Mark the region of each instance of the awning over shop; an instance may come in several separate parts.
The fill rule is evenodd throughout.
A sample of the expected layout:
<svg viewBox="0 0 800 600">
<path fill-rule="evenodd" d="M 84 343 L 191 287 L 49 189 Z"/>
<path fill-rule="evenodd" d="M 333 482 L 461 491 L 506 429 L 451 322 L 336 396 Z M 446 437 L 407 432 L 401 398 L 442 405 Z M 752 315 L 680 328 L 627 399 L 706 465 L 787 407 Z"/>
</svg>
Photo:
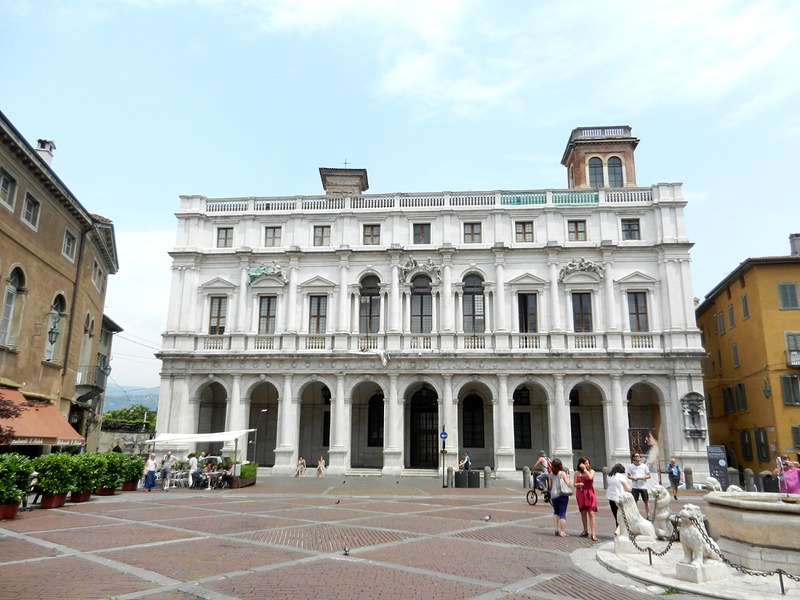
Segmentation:
<svg viewBox="0 0 800 600">
<path fill-rule="evenodd" d="M 4 419 L 0 419 L 0 425 L 14 429 L 14 436 L 9 445 L 58 445 L 79 446 L 84 444 L 84 438 L 78 434 L 54 405 L 48 402 L 27 399 L 18 390 L 10 388 L 0 388 L 0 396 L 12 402 L 20 409 L 21 413 L 18 417 Z"/>
<path fill-rule="evenodd" d="M 162 433 L 155 438 L 147 441 L 146 444 L 154 444 L 182 442 L 227 442 L 236 440 L 247 433 L 255 431 L 255 429 L 246 429 L 244 430 L 238 430 L 212 433 L 196 434 Z"/>
</svg>

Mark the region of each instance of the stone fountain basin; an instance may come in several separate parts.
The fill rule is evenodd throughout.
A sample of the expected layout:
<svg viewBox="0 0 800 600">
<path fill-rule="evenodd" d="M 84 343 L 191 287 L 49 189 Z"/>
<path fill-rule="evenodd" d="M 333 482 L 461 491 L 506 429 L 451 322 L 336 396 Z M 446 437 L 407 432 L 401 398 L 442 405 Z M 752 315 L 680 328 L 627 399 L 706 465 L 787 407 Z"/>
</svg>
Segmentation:
<svg viewBox="0 0 800 600">
<path fill-rule="evenodd" d="M 725 557 L 734 564 L 761 571 L 772 571 L 779 568 L 791 574 L 800 576 L 800 496 L 774 493 L 740 492 L 710 492 L 705 498 L 708 504 L 706 514 L 710 527 L 710 532 Z"/>
</svg>

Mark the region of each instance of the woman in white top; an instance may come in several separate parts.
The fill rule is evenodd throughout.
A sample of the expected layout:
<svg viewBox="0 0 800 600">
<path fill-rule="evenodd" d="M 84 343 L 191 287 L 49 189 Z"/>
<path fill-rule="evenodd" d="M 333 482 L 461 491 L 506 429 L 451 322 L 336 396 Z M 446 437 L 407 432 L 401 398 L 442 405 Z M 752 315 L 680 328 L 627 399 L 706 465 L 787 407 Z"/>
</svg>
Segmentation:
<svg viewBox="0 0 800 600">
<path fill-rule="evenodd" d="M 616 527 L 613 535 L 618 535 L 619 529 L 617 518 L 618 509 L 617 502 L 621 493 L 624 491 L 631 492 L 631 486 L 627 483 L 626 469 L 621 463 L 617 463 L 611 469 L 608 476 L 606 495 L 615 520 Z"/>
<path fill-rule="evenodd" d="M 155 485 L 156 479 L 156 470 L 157 466 L 156 455 L 155 453 L 151 453 L 149 458 L 146 462 L 144 473 L 144 486 L 149 493 Z"/>
</svg>

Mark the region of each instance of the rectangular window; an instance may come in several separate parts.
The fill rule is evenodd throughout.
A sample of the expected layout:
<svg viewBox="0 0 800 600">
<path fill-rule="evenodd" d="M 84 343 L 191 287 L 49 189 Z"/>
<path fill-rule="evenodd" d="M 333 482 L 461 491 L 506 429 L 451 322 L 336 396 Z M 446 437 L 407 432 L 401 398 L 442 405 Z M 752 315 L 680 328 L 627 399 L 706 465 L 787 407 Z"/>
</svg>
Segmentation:
<svg viewBox="0 0 800 600">
<path fill-rule="evenodd" d="M 103 274 L 102 269 L 98 261 L 95 260 L 93 265 L 92 280 L 95 286 L 98 290 L 101 289 L 102 283 Z"/>
<path fill-rule="evenodd" d="M 432 298 L 430 294 L 411 294 L 411 332 L 415 334 L 426 334 L 432 332 Z"/>
<path fill-rule="evenodd" d="M 739 360 L 738 345 L 737 343 L 733 343 L 731 347 L 732 353 L 732 362 L 734 368 L 739 368 L 740 364 Z"/>
<path fill-rule="evenodd" d="M 413 244 L 431 244 L 431 225 L 428 223 L 415 223 L 413 226 Z"/>
<path fill-rule="evenodd" d="M 800 448 L 800 426 L 792 426 L 791 428 L 793 443 L 795 448 Z"/>
<path fill-rule="evenodd" d="M 331 226 L 314 226 L 314 235 L 313 246 L 326 246 L 330 245 L 331 230 Z"/>
<path fill-rule="evenodd" d="M 733 389 L 732 387 L 726 387 L 722 389 L 723 402 L 724 414 L 731 414 L 735 412 L 735 399 Z"/>
<path fill-rule="evenodd" d="M 275 227 L 269 226 L 265 228 L 265 247 L 281 247 L 281 236 L 282 232 L 281 227 Z"/>
<path fill-rule="evenodd" d="M 621 219 L 622 240 L 641 240 L 640 227 L 640 219 Z"/>
<path fill-rule="evenodd" d="M 766 429 L 756 429 L 755 432 L 757 450 L 759 461 L 766 462 L 770 461 L 770 454 Z"/>
<path fill-rule="evenodd" d="M 313 335 L 321 335 L 326 333 L 327 296 L 310 296 L 309 333 Z"/>
<path fill-rule="evenodd" d="M 328 410 L 323 413 L 322 434 L 322 445 L 329 448 L 330 444 L 331 412 Z"/>
<path fill-rule="evenodd" d="M 592 332 L 592 317 L 591 294 L 586 292 L 572 293 L 573 323 L 573 328 L 576 333 L 585 333 Z"/>
<path fill-rule="evenodd" d="M 735 326 L 734 308 L 733 305 L 729 305 L 727 310 L 728 314 L 728 328 L 732 330 Z"/>
<path fill-rule="evenodd" d="M 465 405 L 462 411 L 462 442 L 464 447 L 479 448 L 483 448 L 485 444 L 484 439 L 484 421 L 482 405 L 471 406 Z"/>
<path fill-rule="evenodd" d="M 464 243 L 480 243 L 482 240 L 481 227 L 481 223 L 464 223 Z"/>
<path fill-rule="evenodd" d="M 646 292 L 627 292 L 630 332 L 648 332 L 649 328 Z"/>
<path fill-rule="evenodd" d="M 711 392 L 708 392 L 706 396 L 706 405 L 708 416 L 708 418 L 713 418 L 715 415 L 713 398 Z"/>
<path fill-rule="evenodd" d="M 8 207 L 13 208 L 16 189 L 16 181 L 10 176 L 8 172 L 0 168 L 0 201 Z"/>
<path fill-rule="evenodd" d="M 384 400 L 382 396 L 374 396 L 369 400 L 368 411 L 368 429 L 367 431 L 368 447 L 383 447 L 384 441 L 384 408 L 383 404 Z"/>
<path fill-rule="evenodd" d="M 742 430 L 740 433 L 740 439 L 743 458 L 748 461 L 753 459 L 753 452 L 751 432 L 748 430 Z"/>
<path fill-rule="evenodd" d="M 209 330 L 209 335 L 221 335 L 225 333 L 227 302 L 227 297 L 223 296 L 211 296 L 210 301 Z"/>
<path fill-rule="evenodd" d="M 515 223 L 515 242 L 534 242 L 533 227 L 533 221 L 519 221 Z"/>
<path fill-rule="evenodd" d="M 783 402 L 785 405 L 800 406 L 800 376 L 796 375 L 781 375 L 781 385 L 783 397 Z"/>
<path fill-rule="evenodd" d="M 792 332 L 785 333 L 787 356 L 787 365 L 792 366 L 800 366 L 800 333 Z"/>
<path fill-rule="evenodd" d="M 520 333 L 536 333 L 538 330 L 537 305 L 537 295 L 535 294 L 518 294 L 519 329 Z"/>
<path fill-rule="evenodd" d="M 725 320 L 723 311 L 716 314 L 718 315 L 717 316 L 719 334 L 724 336 L 725 332 Z"/>
<path fill-rule="evenodd" d="M 798 303 L 797 284 L 796 282 L 786 282 L 782 283 L 778 283 L 779 303 L 781 309 L 796 309 L 800 308 L 800 304 Z"/>
<path fill-rule="evenodd" d="M 581 422 L 581 414 L 573 411 L 570 415 L 571 435 L 572 445 L 573 449 L 582 449 Z"/>
<path fill-rule="evenodd" d="M 587 239 L 586 220 L 570 220 L 568 223 L 568 241 L 586 241 Z"/>
<path fill-rule="evenodd" d="M 217 229 L 217 248 L 231 248 L 233 245 L 233 227 L 221 227 Z"/>
<path fill-rule="evenodd" d="M 75 256 L 76 242 L 76 237 L 70 231 L 65 231 L 62 251 L 63 255 L 72 260 L 73 260 Z"/>
<path fill-rule="evenodd" d="M 743 320 L 747 320 L 749 317 L 749 309 L 747 300 L 747 296 L 746 294 L 741 296 L 742 312 L 743 316 Z"/>
<path fill-rule="evenodd" d="M 515 448 L 520 449 L 532 449 L 531 424 L 531 420 L 530 413 L 526 412 L 514 412 L 514 434 Z"/>
<path fill-rule="evenodd" d="M 381 228 L 380 225 L 363 225 L 363 245 L 380 245 L 380 232 Z"/>
<path fill-rule="evenodd" d="M 747 402 L 744 384 L 742 383 L 737 383 L 735 387 L 735 391 L 736 411 L 747 411 Z"/>
<path fill-rule="evenodd" d="M 718 335 L 717 318 L 717 313 L 713 313 L 711 320 L 712 326 L 712 333 L 716 335 L 717 333 Z"/>
<path fill-rule="evenodd" d="M 273 296 L 262 296 L 259 301 L 259 318 L 258 333 L 262 335 L 271 335 L 275 333 L 275 325 L 276 313 L 277 297 Z"/>
<path fill-rule="evenodd" d="M 35 228 L 38 227 L 38 223 L 40 211 L 40 202 L 27 193 L 26 197 L 22 216 L 23 220 Z"/>
</svg>

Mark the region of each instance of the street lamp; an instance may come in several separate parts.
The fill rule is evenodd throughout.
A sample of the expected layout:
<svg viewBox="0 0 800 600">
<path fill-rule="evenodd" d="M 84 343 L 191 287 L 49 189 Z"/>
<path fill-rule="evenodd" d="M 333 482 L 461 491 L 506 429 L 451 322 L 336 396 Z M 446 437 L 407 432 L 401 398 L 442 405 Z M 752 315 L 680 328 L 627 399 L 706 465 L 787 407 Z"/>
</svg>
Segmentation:
<svg viewBox="0 0 800 600">
<path fill-rule="evenodd" d="M 254 451 L 253 462 L 258 464 L 257 457 L 257 443 L 258 433 L 260 426 L 261 419 L 264 414 L 268 412 L 267 408 L 261 410 L 257 421 L 257 425 L 255 430 L 253 443 L 254 447 Z"/>
<path fill-rule="evenodd" d="M 49 314 L 51 321 L 51 327 L 48 331 L 48 340 L 51 346 L 55 345 L 60 333 L 57 326 L 60 320 L 60 316 L 58 312 L 53 309 Z"/>
</svg>

